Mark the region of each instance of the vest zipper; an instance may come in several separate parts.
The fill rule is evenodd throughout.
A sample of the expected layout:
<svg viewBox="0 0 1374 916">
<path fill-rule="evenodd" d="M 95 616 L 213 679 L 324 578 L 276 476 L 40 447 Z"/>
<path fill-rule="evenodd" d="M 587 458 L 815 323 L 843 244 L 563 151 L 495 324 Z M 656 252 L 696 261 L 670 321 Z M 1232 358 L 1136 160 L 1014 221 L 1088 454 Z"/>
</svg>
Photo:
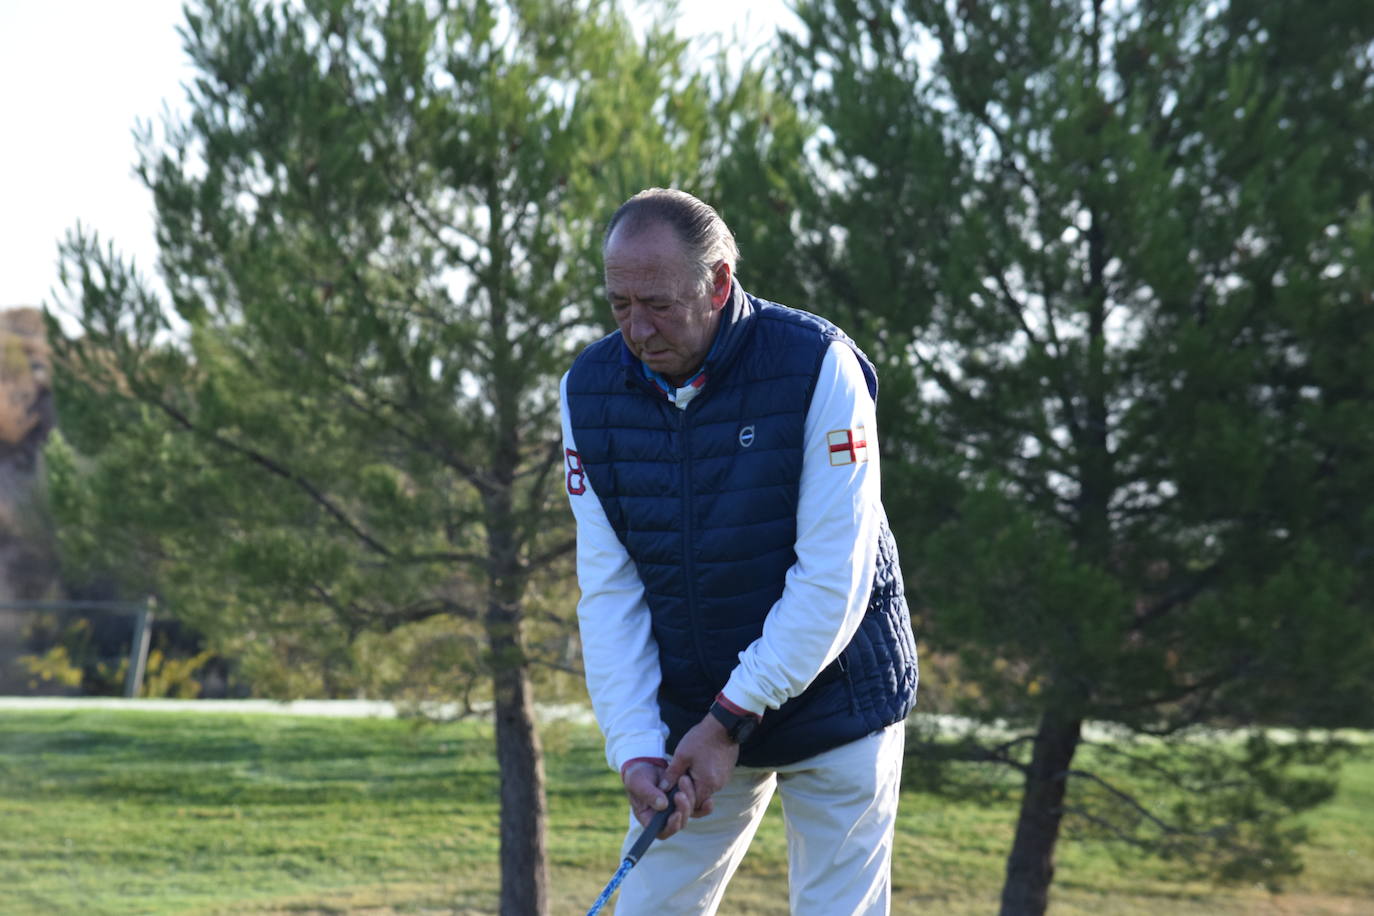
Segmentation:
<svg viewBox="0 0 1374 916">
<path fill-rule="evenodd" d="M 691 467 L 690 430 L 687 415 L 694 405 L 689 403 L 685 409 L 672 408 L 679 414 L 680 441 L 682 450 L 681 470 L 683 510 L 683 567 L 685 579 L 685 592 L 688 610 L 691 617 L 691 628 L 693 643 L 704 678 L 709 684 L 713 671 L 706 658 L 700 615 L 696 600 L 695 572 L 693 558 L 693 499 Z"/>
</svg>

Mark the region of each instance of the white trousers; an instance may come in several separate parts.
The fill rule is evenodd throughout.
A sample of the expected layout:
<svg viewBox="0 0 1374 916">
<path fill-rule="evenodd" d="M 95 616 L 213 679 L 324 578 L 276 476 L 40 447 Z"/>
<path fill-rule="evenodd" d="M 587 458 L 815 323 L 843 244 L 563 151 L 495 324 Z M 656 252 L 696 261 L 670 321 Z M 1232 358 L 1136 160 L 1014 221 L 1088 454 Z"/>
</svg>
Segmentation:
<svg viewBox="0 0 1374 916">
<path fill-rule="evenodd" d="M 890 911 L 891 859 L 905 732 L 900 721 L 876 733 L 799 762 L 775 769 L 737 767 L 726 786 L 714 796 L 714 813 L 704 818 L 689 820 L 687 827 L 667 840 L 655 841 L 621 886 L 616 916 L 709 916 L 718 910 L 728 881 L 742 859 L 762 819 L 775 788 L 780 792 L 788 841 L 790 911 L 795 916 L 884 916 Z M 632 817 L 622 856 L 642 829 Z"/>
</svg>

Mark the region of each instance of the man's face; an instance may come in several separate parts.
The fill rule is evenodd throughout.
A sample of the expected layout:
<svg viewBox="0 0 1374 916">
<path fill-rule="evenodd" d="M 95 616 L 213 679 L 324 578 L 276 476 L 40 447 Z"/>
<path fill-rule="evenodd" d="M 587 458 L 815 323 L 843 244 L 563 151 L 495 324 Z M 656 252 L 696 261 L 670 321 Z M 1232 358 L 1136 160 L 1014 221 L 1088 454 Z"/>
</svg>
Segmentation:
<svg viewBox="0 0 1374 916">
<path fill-rule="evenodd" d="M 616 228 L 607 242 L 604 258 L 607 293 L 615 319 L 631 352 L 649 367 L 676 385 L 681 385 L 701 366 L 712 344 L 731 285 L 729 265 L 721 261 L 714 269 L 711 288 L 703 292 L 699 266 L 688 257 L 686 247 L 668 224 L 654 223 L 627 232 L 624 224 Z"/>
</svg>

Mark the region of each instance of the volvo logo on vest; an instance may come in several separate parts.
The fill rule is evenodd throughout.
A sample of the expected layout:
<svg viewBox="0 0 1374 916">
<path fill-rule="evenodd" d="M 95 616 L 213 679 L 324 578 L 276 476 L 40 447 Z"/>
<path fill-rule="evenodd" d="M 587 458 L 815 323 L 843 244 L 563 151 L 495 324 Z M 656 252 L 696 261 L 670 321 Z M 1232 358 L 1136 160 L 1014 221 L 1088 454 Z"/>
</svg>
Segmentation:
<svg viewBox="0 0 1374 916">
<path fill-rule="evenodd" d="M 739 433 L 738 440 L 741 446 L 746 448 L 752 445 L 755 439 L 755 428 L 752 424 L 742 428 Z"/>
</svg>

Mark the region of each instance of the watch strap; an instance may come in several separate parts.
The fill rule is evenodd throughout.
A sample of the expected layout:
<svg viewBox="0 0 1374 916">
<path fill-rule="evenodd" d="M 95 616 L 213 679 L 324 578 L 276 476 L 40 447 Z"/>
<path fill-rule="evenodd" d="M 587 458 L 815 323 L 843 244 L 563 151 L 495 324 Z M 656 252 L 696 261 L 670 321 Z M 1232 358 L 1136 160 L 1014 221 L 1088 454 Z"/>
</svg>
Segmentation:
<svg viewBox="0 0 1374 916">
<path fill-rule="evenodd" d="M 730 739 L 737 743 L 744 743 L 750 736 L 761 720 L 756 714 L 741 710 L 722 695 L 718 695 L 708 711 L 724 726 Z"/>
</svg>

